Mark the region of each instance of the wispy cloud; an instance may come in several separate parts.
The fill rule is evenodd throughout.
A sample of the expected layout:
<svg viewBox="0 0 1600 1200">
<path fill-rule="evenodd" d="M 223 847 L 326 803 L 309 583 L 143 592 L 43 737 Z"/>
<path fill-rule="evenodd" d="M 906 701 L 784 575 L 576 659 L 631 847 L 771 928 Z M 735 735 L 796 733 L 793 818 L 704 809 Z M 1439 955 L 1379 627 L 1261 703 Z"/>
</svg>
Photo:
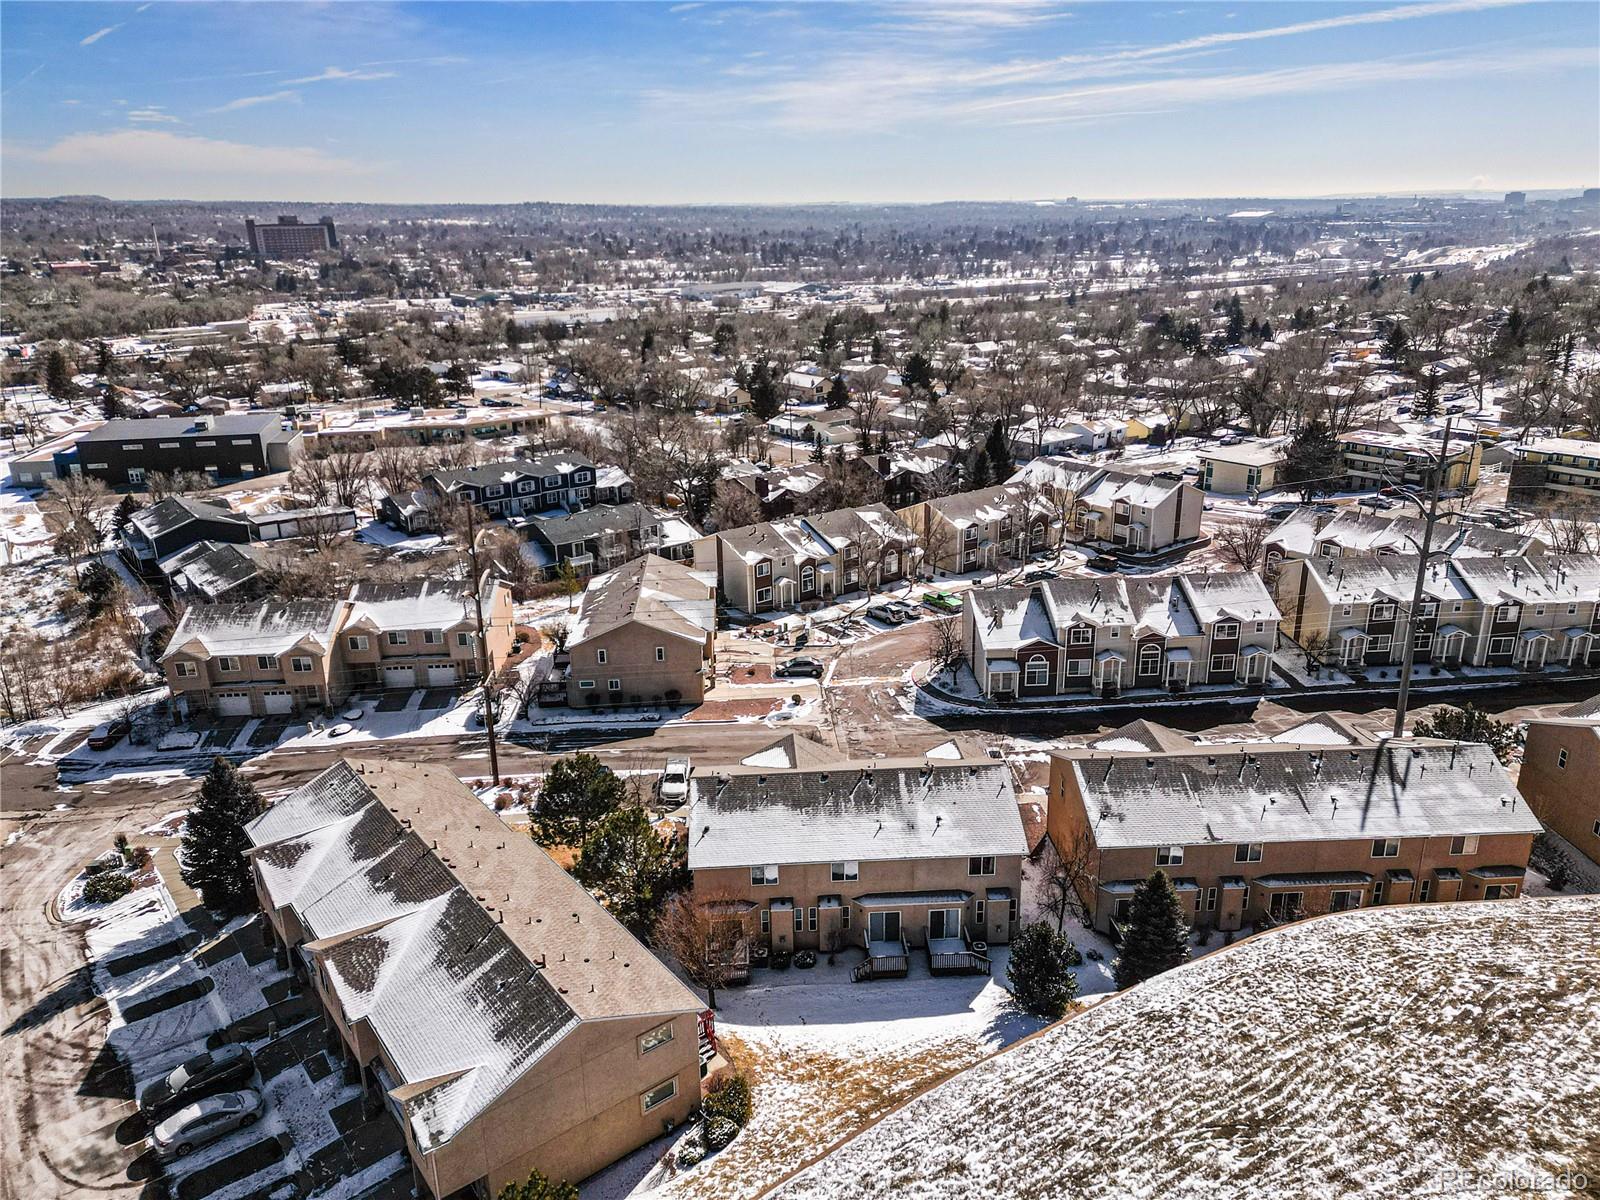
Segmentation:
<svg viewBox="0 0 1600 1200">
<path fill-rule="evenodd" d="M 81 39 L 79 43 L 80 46 L 89 46 L 99 41 L 122 27 L 121 23 L 102 28 Z"/>
<path fill-rule="evenodd" d="M 158 105 L 153 105 L 145 108 L 131 110 L 126 115 L 129 122 L 144 124 L 173 123 L 182 123 L 178 117 L 166 112 Z"/>
<path fill-rule="evenodd" d="M 213 113 L 223 113 L 241 110 L 266 104 L 285 102 L 299 102 L 300 94 L 293 90 L 282 90 L 270 93 L 243 97 L 228 102 L 209 111 Z"/>
<path fill-rule="evenodd" d="M 395 77 L 396 72 L 347 69 L 329 66 L 319 74 L 289 79 L 284 82 L 291 84 L 307 84 L 328 81 L 342 81 L 346 82 L 379 80 Z"/>
<path fill-rule="evenodd" d="M 89 167 L 98 171 L 135 170 L 143 175 L 170 173 L 177 194 L 182 194 L 185 183 L 196 177 L 244 177 L 269 180 L 276 176 L 320 178 L 358 174 L 371 169 L 311 147 L 255 145 L 159 130 L 136 129 L 70 135 L 41 150 L 7 144 L 5 154 L 23 161 L 62 167 Z"/>
</svg>

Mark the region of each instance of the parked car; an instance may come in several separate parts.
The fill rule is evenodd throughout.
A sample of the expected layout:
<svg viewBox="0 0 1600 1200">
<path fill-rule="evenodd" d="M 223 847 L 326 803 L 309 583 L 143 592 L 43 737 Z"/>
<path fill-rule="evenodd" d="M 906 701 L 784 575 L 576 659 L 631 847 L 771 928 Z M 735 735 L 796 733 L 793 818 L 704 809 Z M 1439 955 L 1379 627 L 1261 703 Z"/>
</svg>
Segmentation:
<svg viewBox="0 0 1600 1200">
<path fill-rule="evenodd" d="M 1024 581 L 1029 583 L 1050 581 L 1058 578 L 1057 572 L 1041 568 L 1028 571 L 1024 576 Z"/>
<path fill-rule="evenodd" d="M 892 625 L 899 624 L 902 619 L 894 609 L 887 603 L 880 603 L 871 606 L 866 610 L 868 615 L 884 623 Z"/>
<path fill-rule="evenodd" d="M 131 723 L 123 717 L 112 721 L 98 725 L 89 734 L 87 744 L 90 749 L 97 750 L 108 749 L 127 736 L 131 729 Z"/>
<path fill-rule="evenodd" d="M 689 779 L 691 771 L 691 760 L 687 758 L 668 759 L 658 784 L 658 796 L 663 803 L 675 806 L 682 803 L 686 798 Z"/>
<path fill-rule="evenodd" d="M 1092 569 L 1104 571 L 1115 571 L 1118 567 L 1118 561 L 1113 555 L 1105 554 L 1097 554 L 1089 559 L 1086 565 Z"/>
<path fill-rule="evenodd" d="M 1275 521 L 1283 520 L 1296 511 L 1299 506 L 1290 504 L 1277 504 L 1266 510 L 1266 517 Z"/>
<path fill-rule="evenodd" d="M 518 698 L 515 689 L 506 689 L 497 694 L 494 718 L 497 729 L 504 728 L 516 719 L 518 706 Z M 486 728 L 484 702 L 481 696 L 473 709 L 469 719 L 471 726 L 475 728 Z"/>
<path fill-rule="evenodd" d="M 921 602 L 925 605 L 938 611 L 949 613 L 959 613 L 962 608 L 962 601 L 960 597 L 951 592 L 930 590 L 924 592 L 921 597 Z"/>
<path fill-rule="evenodd" d="M 825 665 L 818 660 L 807 658 L 793 658 L 784 663 L 774 671 L 775 676 L 784 677 L 810 677 L 820 679 L 825 672 Z"/>
<path fill-rule="evenodd" d="M 255 1123 L 260 1117 L 263 1105 L 261 1094 L 253 1090 L 242 1090 L 209 1097 L 190 1105 L 158 1124 L 149 1139 L 157 1158 L 166 1161 L 184 1156 L 239 1129 Z"/>
<path fill-rule="evenodd" d="M 913 606 L 903 601 L 891 601 L 886 606 L 898 616 L 901 622 L 912 622 L 920 619 L 921 613 Z"/>
<path fill-rule="evenodd" d="M 153 1114 L 165 1113 L 192 1102 L 209 1093 L 246 1082 L 255 1071 L 253 1056 L 245 1045 L 229 1044 L 190 1058 L 161 1078 L 147 1085 L 139 1094 L 138 1103 L 141 1110 Z"/>
</svg>

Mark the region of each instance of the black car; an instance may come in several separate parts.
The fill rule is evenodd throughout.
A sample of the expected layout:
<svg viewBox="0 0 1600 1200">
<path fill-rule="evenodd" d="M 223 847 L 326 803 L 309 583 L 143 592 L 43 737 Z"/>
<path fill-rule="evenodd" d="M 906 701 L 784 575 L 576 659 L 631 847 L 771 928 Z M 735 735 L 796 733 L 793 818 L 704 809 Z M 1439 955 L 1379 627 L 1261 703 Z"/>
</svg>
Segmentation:
<svg viewBox="0 0 1600 1200">
<path fill-rule="evenodd" d="M 255 1069 L 252 1054 L 246 1046 L 229 1044 L 191 1058 L 161 1078 L 146 1086 L 138 1098 L 139 1108 L 148 1113 L 158 1113 L 172 1110 L 218 1090 L 244 1083 L 253 1075 Z"/>
<path fill-rule="evenodd" d="M 825 665 L 818 660 L 807 658 L 794 658 L 787 661 L 774 671 L 774 675 L 781 677 L 810 677 L 820 679 L 825 672 Z"/>
<path fill-rule="evenodd" d="M 1095 570 L 1108 571 L 1118 570 L 1118 559 L 1110 554 L 1098 554 L 1088 559 L 1087 566 Z"/>
<path fill-rule="evenodd" d="M 110 722 L 96 726 L 87 738 L 87 744 L 90 749 L 97 750 L 109 749 L 132 731 L 130 722 L 124 718 L 119 718 Z"/>
<path fill-rule="evenodd" d="M 1060 577 L 1053 571 L 1048 569 L 1041 568 L 1028 571 L 1024 576 L 1024 581 L 1029 583 L 1050 581 Z"/>
</svg>

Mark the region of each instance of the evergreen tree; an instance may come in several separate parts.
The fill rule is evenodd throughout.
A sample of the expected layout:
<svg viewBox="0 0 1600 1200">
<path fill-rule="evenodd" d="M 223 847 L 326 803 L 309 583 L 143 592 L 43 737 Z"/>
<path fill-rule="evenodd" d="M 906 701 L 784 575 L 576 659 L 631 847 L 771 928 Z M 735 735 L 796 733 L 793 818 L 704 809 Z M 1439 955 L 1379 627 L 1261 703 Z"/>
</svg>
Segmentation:
<svg viewBox="0 0 1600 1200">
<path fill-rule="evenodd" d="M 1076 949 L 1064 935 L 1045 922 L 1035 922 L 1024 926 L 1013 940 L 1007 970 L 1007 985 L 1018 1004 L 1028 1012 L 1052 1020 L 1059 1019 L 1076 996 L 1077 982 L 1071 968 L 1079 959 Z"/>
<path fill-rule="evenodd" d="M 1319 420 L 1313 420 L 1297 430 L 1286 452 L 1282 482 L 1289 489 L 1299 491 L 1304 501 L 1335 490 L 1341 465 L 1341 456 L 1338 443 L 1331 430 Z"/>
<path fill-rule="evenodd" d="M 914 393 L 920 391 L 931 395 L 933 390 L 933 371 L 931 361 L 926 355 L 919 351 L 914 351 L 906 357 L 901 370 L 901 379 L 908 391 Z"/>
<path fill-rule="evenodd" d="M 573 872 L 585 886 L 599 893 L 609 911 L 638 936 L 646 937 L 669 894 L 689 885 L 683 844 L 675 838 L 665 840 L 655 829 L 646 810 L 638 805 L 625 805 L 601 819 L 584 842 Z"/>
<path fill-rule="evenodd" d="M 841 409 L 849 405 L 850 399 L 849 389 L 842 376 L 836 376 L 832 382 L 826 398 L 826 408 L 834 410 Z"/>
<path fill-rule="evenodd" d="M 883 344 L 880 336 L 875 333 L 872 337 L 870 358 L 873 365 L 882 364 L 883 354 Z"/>
<path fill-rule="evenodd" d="M 96 372 L 105 383 L 111 381 L 117 373 L 117 365 L 115 357 L 109 342 L 103 339 L 95 343 Z"/>
<path fill-rule="evenodd" d="M 182 879 L 198 891 L 206 908 L 237 913 L 253 907 L 257 901 L 250 867 L 244 853 L 250 845 L 243 826 L 263 810 L 260 798 L 252 784 L 225 758 L 216 757 L 201 787 L 197 803 L 187 817 L 182 845 Z"/>
<path fill-rule="evenodd" d="M 1009 479 L 1014 469 L 1014 464 L 1008 440 L 1000 422 L 996 421 L 991 425 L 984 449 L 984 454 L 988 461 L 992 477 L 997 483 Z"/>
<path fill-rule="evenodd" d="M 619 778 L 593 754 L 580 752 L 557 760 L 543 781 L 530 822 L 530 832 L 540 844 L 582 847 L 593 829 L 607 816 L 617 810 L 623 800 L 624 788 Z"/>
<path fill-rule="evenodd" d="M 1230 300 L 1228 310 L 1228 322 L 1225 335 L 1226 345 L 1239 345 L 1243 340 L 1245 325 L 1242 304 L 1238 296 L 1234 295 Z"/>
<path fill-rule="evenodd" d="M 577 1187 L 565 1181 L 553 1182 L 535 1168 L 524 1182 L 504 1184 L 495 1200 L 580 1200 Z"/>
<path fill-rule="evenodd" d="M 115 389 L 109 385 L 105 385 L 101 392 L 101 408 L 104 419 L 108 421 L 119 419 L 123 414 L 123 407 Z"/>
<path fill-rule="evenodd" d="M 822 437 L 819 432 L 813 431 L 811 439 L 812 441 L 812 448 L 810 454 L 810 461 L 815 463 L 824 461 L 825 455 Z"/>
<path fill-rule="evenodd" d="M 1188 932 L 1177 896 L 1166 873 L 1158 868 L 1148 879 L 1140 883 L 1134 893 L 1128 922 L 1124 932 L 1121 954 L 1114 964 L 1115 983 L 1118 989 L 1127 988 L 1184 963 L 1189 955 Z"/>
<path fill-rule="evenodd" d="M 966 483 L 966 490 L 971 491 L 981 490 L 990 486 L 993 480 L 991 465 L 987 454 L 981 447 L 973 456 L 971 462 Z"/>
<path fill-rule="evenodd" d="M 1402 362 L 1407 355 L 1410 341 L 1409 336 L 1403 325 L 1396 324 L 1388 333 L 1383 346 L 1384 355 L 1392 362 Z"/>
<path fill-rule="evenodd" d="M 1260 329 L 1260 341 L 1274 341 L 1274 336 L 1270 320 L 1263 319 Z"/>
<path fill-rule="evenodd" d="M 53 347 L 47 356 L 45 364 L 45 387 L 51 397 L 57 399 L 70 399 L 76 392 L 71 365 L 60 347 Z"/>
<path fill-rule="evenodd" d="M 750 369 L 747 390 L 750 396 L 752 411 L 763 422 L 770 420 L 780 412 L 781 402 L 776 384 L 773 379 L 770 366 L 763 358 L 755 362 Z"/>
<path fill-rule="evenodd" d="M 1484 711 L 1469 703 L 1460 707 L 1446 706 L 1437 710 L 1432 716 L 1416 722 L 1412 730 L 1413 736 L 1480 743 L 1488 745 L 1502 764 L 1509 763 L 1511 752 L 1521 740 L 1515 725 L 1497 720 Z"/>
<path fill-rule="evenodd" d="M 113 512 L 112 521 L 113 531 L 119 533 L 124 529 L 133 515 L 139 511 L 140 506 L 137 500 L 131 495 L 124 495 Z"/>
<path fill-rule="evenodd" d="M 713 354 L 719 357 L 726 357 L 737 345 L 737 331 L 734 325 L 725 321 L 716 325 L 713 334 Z"/>
</svg>

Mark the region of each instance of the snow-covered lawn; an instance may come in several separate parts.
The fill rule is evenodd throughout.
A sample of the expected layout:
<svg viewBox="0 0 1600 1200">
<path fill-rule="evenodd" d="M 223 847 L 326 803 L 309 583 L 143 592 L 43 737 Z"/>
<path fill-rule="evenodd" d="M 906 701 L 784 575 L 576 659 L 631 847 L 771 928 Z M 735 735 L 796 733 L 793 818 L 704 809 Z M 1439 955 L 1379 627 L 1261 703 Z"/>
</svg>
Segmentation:
<svg viewBox="0 0 1600 1200">
<path fill-rule="evenodd" d="M 1088 1010 L 936 1087 L 825 1157 L 774 1193 L 788 1200 L 1097 1197 L 1383 1197 L 1431 1194 L 1584 1194 L 1594 1178 L 1595 1097 L 1600 1095 L 1600 953 L 1600 897 L 1578 897 L 1365 910 L 1301 922 L 1169 973 Z"/>
<path fill-rule="evenodd" d="M 1006 949 L 997 947 L 993 976 L 930 977 L 923 960 L 907 979 L 852 983 L 848 972 L 860 953 L 843 953 L 832 968 L 824 960 L 809 970 L 757 970 L 750 986 L 718 992 L 717 1034 L 734 1061 L 753 1081 L 755 1111 L 751 1121 L 732 1144 L 694 1168 L 671 1175 L 656 1163 L 668 1141 L 655 1142 L 588 1181 L 582 1189 L 583 1200 L 610 1200 L 630 1196 L 715 1200 L 750 1196 L 805 1162 L 816 1150 L 858 1130 L 921 1089 L 1039 1028 L 1042 1022 L 1014 1008 L 1003 985 Z"/>
</svg>

